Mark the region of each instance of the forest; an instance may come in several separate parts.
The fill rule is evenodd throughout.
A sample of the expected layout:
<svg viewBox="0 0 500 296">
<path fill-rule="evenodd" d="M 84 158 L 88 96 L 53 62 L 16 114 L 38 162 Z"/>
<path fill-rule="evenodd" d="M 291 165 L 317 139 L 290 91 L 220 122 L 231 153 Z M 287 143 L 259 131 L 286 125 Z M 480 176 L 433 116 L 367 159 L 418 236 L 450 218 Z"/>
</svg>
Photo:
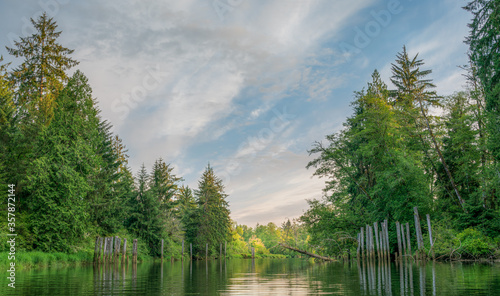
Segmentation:
<svg viewBox="0 0 500 296">
<path fill-rule="evenodd" d="M 166 257 L 180 258 L 182 241 L 192 245 L 196 259 L 205 257 L 205 244 L 210 246 L 210 256 L 217 256 L 219 245 L 227 241 L 229 257 L 249 257 L 251 248 L 261 257 L 290 257 L 299 255 L 281 247 L 280 243 L 328 256 L 354 254 L 357 246 L 356 233 L 366 224 L 387 219 L 393 227 L 395 221 L 413 223 L 413 207 L 418 207 L 421 215 L 430 214 L 433 220 L 436 255 L 443 259 L 500 258 L 500 51 L 498 39 L 500 2 L 476 0 L 464 7 L 473 14 L 468 38 L 470 64 L 461 66 L 469 84 L 449 96 L 439 96 L 430 77 L 432 72 L 418 55 L 411 56 L 404 45 L 392 64 L 391 89 L 376 70 L 365 88 L 354 93 L 353 114 L 345 120 L 343 129 L 327 136 L 325 142 L 316 142 L 309 152 L 314 158 L 307 166 L 326 181 L 322 199 L 309 201 L 309 208 L 300 218 L 277 225 L 273 223 L 252 228 L 232 220 L 223 182 L 209 164 L 199 179 L 197 189 L 186 186 L 182 177 L 174 174 L 172 165 L 159 156 L 151 168 L 143 167 L 136 173 L 129 168 L 126 144 L 112 131 L 112 124 L 102 117 L 85 74 L 75 68 L 79 62 L 71 58 L 72 50 L 58 43 L 59 31 L 55 20 L 44 14 L 32 22 L 36 32 L 31 36 L 19 38 L 7 51 L 18 63 L 14 67 L 0 59 L 0 184 L 2 192 L 15 192 L 15 225 L 19 253 L 40 253 L 82 254 L 85 259 L 92 253 L 96 236 L 118 236 L 139 241 L 139 253 L 142 258 L 157 258 L 164 239 Z M 4 239 L 11 225 L 3 218 L 0 227 Z M 5 218 L 9 210 L 6 200 L 0 211 Z M 8 252 L 9 244 L 2 244 L 0 251 Z M 395 238 L 390 239 L 394 249 Z"/>
<path fill-rule="evenodd" d="M 309 201 L 310 209 L 300 218 L 311 235 L 310 243 L 323 252 L 338 255 L 356 251 L 356 233 L 365 225 L 388 219 L 392 235 L 391 242 L 395 250 L 395 222 L 414 224 L 413 208 L 417 207 L 422 217 L 429 213 L 433 220 L 434 250 L 439 257 L 446 259 L 500 258 L 500 74 L 500 50 L 498 37 L 500 28 L 500 1 L 472 1 L 465 7 L 474 17 L 469 25 L 470 34 L 466 39 L 469 49 L 469 65 L 461 65 L 468 84 L 464 89 L 457 88 L 453 95 L 443 97 L 437 94 L 430 75 L 432 71 L 426 68 L 423 60 L 418 55 L 410 56 L 404 46 L 392 64 L 390 81 L 396 88 L 390 89 L 376 70 L 365 88 L 355 93 L 352 105 L 353 113 L 344 123 L 341 131 L 326 136 L 326 142 L 316 142 L 310 152 L 315 158 L 307 167 L 316 169 L 314 174 L 326 179 L 323 199 Z M 430 250 L 430 242 L 426 236 L 426 250 Z"/>
<path fill-rule="evenodd" d="M 67 75 L 79 62 L 71 58 L 73 51 L 58 43 L 59 32 L 56 22 L 45 14 L 36 20 L 31 20 L 37 32 L 31 36 L 19 39 L 13 47 L 7 47 L 9 54 L 20 60 L 19 65 L 10 69 L 10 64 L 2 64 L 0 70 L 0 183 L 4 193 L 12 192 L 16 199 L 14 221 L 1 220 L 2 235 L 8 234 L 11 226 L 15 226 L 18 250 L 24 254 L 32 252 L 72 254 L 81 254 L 84 259 L 92 252 L 96 236 L 118 236 L 129 239 L 138 238 L 140 255 L 144 258 L 156 258 L 160 255 L 161 239 L 165 244 L 164 248 L 166 257 L 180 258 L 182 241 L 193 246 L 193 252 L 196 257 L 205 256 L 205 244 L 210 245 L 210 256 L 217 254 L 220 244 L 228 241 L 228 255 L 239 257 L 250 256 L 252 246 L 257 256 L 294 256 L 290 252 L 276 247 L 278 241 L 305 243 L 307 236 L 303 227 L 299 227 L 296 221 L 288 221 L 279 227 L 272 223 L 253 229 L 231 220 L 224 185 L 211 166 L 207 166 L 198 183 L 198 188 L 193 189 L 182 184 L 183 179 L 173 174 L 173 166 L 159 157 L 150 169 L 143 166 L 135 175 L 129 167 L 126 146 L 119 137 L 111 132 L 112 124 L 102 119 L 87 78 L 79 69 Z M 3 243 L 1 251 L 8 251 L 9 245 Z M 7 216 L 7 204 L 1 210 Z"/>
</svg>

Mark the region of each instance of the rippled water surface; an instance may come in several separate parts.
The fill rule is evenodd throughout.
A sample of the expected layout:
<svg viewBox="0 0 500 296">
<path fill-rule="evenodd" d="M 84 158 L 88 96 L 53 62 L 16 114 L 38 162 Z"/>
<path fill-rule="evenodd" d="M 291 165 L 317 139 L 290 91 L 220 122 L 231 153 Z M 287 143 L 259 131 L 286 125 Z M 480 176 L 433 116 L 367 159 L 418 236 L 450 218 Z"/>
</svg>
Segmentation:
<svg viewBox="0 0 500 296">
<path fill-rule="evenodd" d="M 374 295 L 500 295 L 500 264 L 438 263 L 417 264 L 413 263 L 399 264 L 378 264 L 374 262 L 359 264 L 355 261 L 348 263 L 316 263 L 303 259 L 229 259 L 225 260 L 144 263 L 123 265 L 64 267 L 55 267 L 16 271 L 16 289 L 7 287 L 8 281 L 5 276 L 0 279 L 0 295 L 190 295 Z"/>
</svg>

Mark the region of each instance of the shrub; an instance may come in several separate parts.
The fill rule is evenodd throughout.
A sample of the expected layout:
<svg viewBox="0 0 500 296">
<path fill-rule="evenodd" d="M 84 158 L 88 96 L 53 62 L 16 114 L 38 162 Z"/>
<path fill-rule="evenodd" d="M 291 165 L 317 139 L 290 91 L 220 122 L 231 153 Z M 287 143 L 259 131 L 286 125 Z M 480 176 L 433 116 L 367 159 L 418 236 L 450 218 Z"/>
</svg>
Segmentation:
<svg viewBox="0 0 500 296">
<path fill-rule="evenodd" d="M 457 235 L 457 239 L 460 241 L 461 245 L 460 249 L 466 257 L 476 259 L 480 257 L 486 257 L 492 255 L 494 251 L 493 241 L 488 237 L 479 231 L 473 228 L 468 228 L 463 231 Z"/>
</svg>

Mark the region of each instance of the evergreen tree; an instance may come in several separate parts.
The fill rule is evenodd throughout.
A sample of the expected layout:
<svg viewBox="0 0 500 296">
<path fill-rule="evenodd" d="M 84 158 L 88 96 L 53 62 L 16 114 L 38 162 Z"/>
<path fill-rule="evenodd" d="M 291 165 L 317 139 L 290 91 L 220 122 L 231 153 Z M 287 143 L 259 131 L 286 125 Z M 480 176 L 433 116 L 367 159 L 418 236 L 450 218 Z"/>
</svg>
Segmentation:
<svg viewBox="0 0 500 296">
<path fill-rule="evenodd" d="M 466 41 L 470 48 L 470 55 L 478 82 L 480 83 L 484 91 L 486 116 L 487 120 L 485 124 L 488 132 L 487 145 L 488 153 L 492 155 L 494 162 L 485 166 L 485 172 L 491 180 L 492 189 L 495 193 L 488 204 L 492 209 L 500 209 L 500 113 L 500 42 L 499 38 L 500 34 L 500 2 L 496 0 L 472 0 L 463 8 L 472 13 L 473 19 L 469 25 L 470 31 Z"/>
<path fill-rule="evenodd" d="M 397 102 L 403 105 L 403 109 L 413 109 L 416 104 L 420 110 L 420 114 L 423 118 L 423 122 L 429 134 L 435 150 L 446 173 L 447 177 L 459 203 L 464 210 L 464 201 L 455 183 L 441 150 L 440 146 L 431 126 L 431 121 L 427 113 L 428 106 L 440 106 L 439 98 L 434 91 L 430 90 L 436 86 L 428 79 L 424 78 L 433 72 L 430 70 L 421 70 L 420 67 L 424 64 L 422 60 L 418 59 L 418 53 L 414 58 L 410 59 L 405 47 L 403 47 L 403 52 L 397 54 L 396 64 L 392 64 L 392 71 L 393 75 L 391 80 L 397 88 L 396 93 Z M 422 148 L 425 150 L 425 143 Z M 418 123 L 416 127 L 418 131 Z"/>
<path fill-rule="evenodd" d="M 15 57 L 24 57 L 24 62 L 13 70 L 11 79 L 16 84 L 16 102 L 18 109 L 22 117 L 27 117 L 29 121 L 33 120 L 39 124 L 49 124 L 54 114 L 54 103 L 58 94 L 63 88 L 65 83 L 68 79 L 66 71 L 79 63 L 67 56 L 74 52 L 73 51 L 60 45 L 57 40 L 61 33 L 57 31 L 57 26 L 54 20 L 44 13 L 36 20 L 30 19 L 36 31 L 32 36 L 24 37 L 14 43 L 14 48 L 7 47 L 8 52 Z"/>
<path fill-rule="evenodd" d="M 30 230 L 34 237 L 34 248 L 44 251 L 69 251 L 85 238 L 84 234 L 88 231 L 90 221 L 88 195 L 92 190 L 90 179 L 96 175 L 96 170 L 99 158 L 92 144 L 92 134 L 97 132 L 98 120 L 86 79 L 81 72 L 77 71 L 69 81 L 67 86 L 59 94 L 56 101 L 57 106 L 52 123 L 48 126 L 42 128 L 36 140 L 32 161 L 29 165 L 26 178 L 28 182 L 26 189 L 28 196 L 26 202 L 29 212 Z"/>
<path fill-rule="evenodd" d="M 205 254 L 205 245 L 208 244 L 211 252 L 216 252 L 216 246 L 228 240 L 231 234 L 231 221 L 229 216 L 230 212 L 228 208 L 227 196 L 224 192 L 224 186 L 221 179 L 216 176 L 212 167 L 208 165 L 198 184 L 198 188 L 195 192 L 198 208 L 192 212 L 189 218 L 189 223 L 186 227 L 186 232 L 187 240 L 193 243 L 193 248 L 200 256 Z"/>
<path fill-rule="evenodd" d="M 150 177 L 143 163 L 137 176 L 136 183 L 136 194 L 131 196 L 129 200 L 129 205 L 131 213 L 126 223 L 127 228 L 145 242 L 152 256 L 160 256 L 161 239 L 165 237 L 165 224 L 164 215 L 161 209 L 161 201 L 153 195 L 149 187 L 148 182 Z"/>
</svg>

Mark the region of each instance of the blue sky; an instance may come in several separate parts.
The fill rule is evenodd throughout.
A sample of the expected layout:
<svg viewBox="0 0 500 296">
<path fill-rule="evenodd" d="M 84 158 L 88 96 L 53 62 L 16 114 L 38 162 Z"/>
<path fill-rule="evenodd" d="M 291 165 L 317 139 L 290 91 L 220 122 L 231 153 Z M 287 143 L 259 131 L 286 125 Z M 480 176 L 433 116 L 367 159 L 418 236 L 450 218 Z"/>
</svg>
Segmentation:
<svg viewBox="0 0 500 296">
<path fill-rule="evenodd" d="M 390 88 L 390 65 L 405 44 L 411 55 L 418 53 L 432 73 L 439 94 L 448 95 L 463 88 L 465 81 L 458 66 L 467 64 L 467 46 L 462 42 L 468 33 L 467 24 L 471 17 L 461 9 L 467 1 L 445 0 L 426 0 L 276 1 L 222 0 L 148 1 L 102 1 L 42 0 L 38 1 L 0 1 L 0 44 L 11 46 L 14 39 L 33 33 L 27 22 L 45 9 L 57 22 L 62 33 L 60 43 L 75 50 L 73 57 L 81 62 L 77 67 L 87 75 L 104 118 L 109 120 L 129 150 L 129 163 L 135 174 L 143 162 L 149 169 L 157 158 L 161 157 L 175 167 L 175 173 L 185 179 L 185 184 L 194 187 L 208 162 L 225 182 L 232 218 L 239 223 L 252 226 L 299 217 L 307 208 L 306 199 L 321 198 L 324 180 L 312 177 L 313 171 L 304 167 L 314 158 L 307 153 L 314 141 L 319 141 L 342 128 L 342 123 L 351 113 L 350 103 L 354 92 L 362 89 L 370 79 L 371 73 L 377 68 Z M 0 52 L 7 62 L 12 60 L 2 45 Z"/>
</svg>

